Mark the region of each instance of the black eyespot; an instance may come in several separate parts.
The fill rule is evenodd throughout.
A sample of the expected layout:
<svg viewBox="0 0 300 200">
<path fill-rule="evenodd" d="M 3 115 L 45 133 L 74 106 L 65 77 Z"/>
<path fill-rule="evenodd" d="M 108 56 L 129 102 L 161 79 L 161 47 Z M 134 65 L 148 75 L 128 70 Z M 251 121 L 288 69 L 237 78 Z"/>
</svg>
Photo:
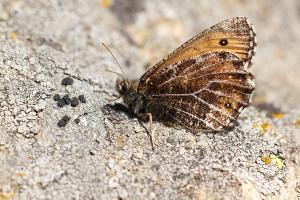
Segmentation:
<svg viewBox="0 0 300 200">
<path fill-rule="evenodd" d="M 230 104 L 232 103 L 227 102 L 225 105 L 226 108 L 229 109 L 230 109 L 232 105 Z"/>
<path fill-rule="evenodd" d="M 220 45 L 222 46 L 226 46 L 228 44 L 228 40 L 226 39 L 221 39 L 219 42 Z"/>
<path fill-rule="evenodd" d="M 246 79 L 246 76 L 243 74 L 242 74 L 238 76 L 238 79 L 242 81 Z"/>
<path fill-rule="evenodd" d="M 232 63 L 235 68 L 237 69 L 241 69 L 243 66 L 243 62 L 241 61 L 233 61 Z"/>
<path fill-rule="evenodd" d="M 227 55 L 229 55 L 225 52 L 220 52 L 219 54 L 220 58 L 224 60 L 227 59 Z"/>
</svg>

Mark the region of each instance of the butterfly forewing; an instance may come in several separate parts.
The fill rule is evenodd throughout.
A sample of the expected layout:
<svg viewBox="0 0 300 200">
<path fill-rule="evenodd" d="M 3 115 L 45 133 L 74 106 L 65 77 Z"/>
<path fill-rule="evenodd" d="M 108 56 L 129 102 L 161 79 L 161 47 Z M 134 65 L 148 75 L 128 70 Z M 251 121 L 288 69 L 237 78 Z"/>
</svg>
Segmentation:
<svg viewBox="0 0 300 200">
<path fill-rule="evenodd" d="M 142 91 L 145 87 L 148 80 L 149 82 L 149 77 L 155 76 L 156 73 L 161 70 L 170 66 L 171 65 L 184 60 L 190 60 L 196 56 L 203 55 L 210 52 L 228 52 L 236 56 L 247 65 L 251 65 L 251 60 L 254 53 L 254 48 L 256 44 L 255 37 L 255 33 L 252 26 L 245 17 L 235 17 L 217 24 L 214 26 L 198 34 L 175 50 L 155 65 L 147 72 L 141 77 L 139 86 L 138 90 Z"/>
</svg>

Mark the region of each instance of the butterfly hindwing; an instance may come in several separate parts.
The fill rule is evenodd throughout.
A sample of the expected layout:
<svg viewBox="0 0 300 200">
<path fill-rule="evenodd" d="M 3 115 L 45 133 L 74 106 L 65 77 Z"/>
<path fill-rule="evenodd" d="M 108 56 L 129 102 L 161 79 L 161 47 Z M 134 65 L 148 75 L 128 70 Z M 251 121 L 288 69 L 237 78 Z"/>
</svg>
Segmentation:
<svg viewBox="0 0 300 200">
<path fill-rule="evenodd" d="M 245 66 L 243 61 L 237 56 L 231 53 L 225 52 L 213 52 L 185 60 L 183 60 L 168 66 L 162 70 L 156 72 L 154 76 L 149 77 L 143 92 L 147 97 L 149 102 L 146 108 L 146 112 L 152 113 L 161 120 L 168 123 L 181 124 L 187 128 L 195 130 L 202 129 L 206 129 L 221 130 L 237 118 L 241 110 L 249 104 L 250 95 L 254 87 L 252 75 Z"/>
</svg>

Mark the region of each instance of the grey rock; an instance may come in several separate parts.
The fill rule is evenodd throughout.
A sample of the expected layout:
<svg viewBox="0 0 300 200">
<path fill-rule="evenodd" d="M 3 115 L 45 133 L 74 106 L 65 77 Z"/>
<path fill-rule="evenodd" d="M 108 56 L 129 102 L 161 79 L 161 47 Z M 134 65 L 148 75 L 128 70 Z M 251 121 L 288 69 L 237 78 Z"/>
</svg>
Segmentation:
<svg viewBox="0 0 300 200">
<path fill-rule="evenodd" d="M 123 1 L 116 1 L 112 8 L 101 8 L 98 0 L 84 1 L 20 1 L 2 0 L 0 6 L 0 199 L 254 199 L 295 199 L 299 197 L 300 151 L 299 139 L 300 125 L 300 110 L 298 98 L 300 93 L 298 58 L 300 49 L 298 1 L 248 1 L 212 2 L 207 0 L 182 2 L 178 0 L 166 1 L 132 1 L 132 7 L 128 2 L 121 5 Z M 120 106 L 121 100 L 114 102 L 109 101 L 116 97 L 115 82 L 119 77 L 104 70 L 121 72 L 107 51 L 99 46 L 100 41 L 109 45 L 122 66 L 129 64 L 124 68 L 127 78 L 137 78 L 146 70 L 142 67 L 153 64 L 160 58 L 196 33 L 228 17 L 233 16 L 247 16 L 255 25 L 259 44 L 253 67 L 256 80 L 256 89 L 253 100 L 253 104 L 242 113 L 235 128 L 227 132 L 194 134 L 186 130 L 168 127 L 158 122 L 153 123 L 155 134 L 156 150 L 152 150 L 147 130 L 148 124 L 139 121 Z M 55 94 L 85 95 L 88 101 L 75 107 L 67 106 L 59 108 L 53 98 Z M 59 128 L 56 123 L 66 115 L 72 118 L 64 128 Z M 74 81 L 72 85 L 64 86 L 60 84 L 64 77 L 71 77 Z M 75 123 L 74 119 L 80 119 L 79 123 Z"/>
</svg>

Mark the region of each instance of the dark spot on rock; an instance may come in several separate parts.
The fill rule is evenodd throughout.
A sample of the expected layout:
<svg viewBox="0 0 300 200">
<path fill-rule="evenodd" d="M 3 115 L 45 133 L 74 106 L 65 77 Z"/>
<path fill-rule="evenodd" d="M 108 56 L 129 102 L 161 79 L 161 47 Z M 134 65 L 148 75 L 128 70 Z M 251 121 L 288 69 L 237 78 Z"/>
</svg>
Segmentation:
<svg viewBox="0 0 300 200">
<path fill-rule="evenodd" d="M 138 166 L 139 165 L 143 165 L 144 164 L 143 161 L 139 161 L 141 160 L 137 161 Z"/>
<path fill-rule="evenodd" d="M 58 101 L 62 98 L 61 97 L 59 94 L 55 94 L 53 98 L 53 100 Z"/>
<path fill-rule="evenodd" d="M 71 103 L 71 99 L 69 95 L 67 93 L 65 96 L 64 94 L 63 100 L 65 101 L 66 105 L 69 105 Z"/>
<path fill-rule="evenodd" d="M 63 119 L 60 119 L 57 125 L 60 127 L 65 127 L 68 122 L 69 122 L 70 118 L 69 116 L 65 116 L 63 117 L 61 118 Z"/>
<path fill-rule="evenodd" d="M 77 117 L 74 121 L 76 122 L 74 123 L 78 123 L 76 124 L 80 123 L 80 119 L 78 118 Z"/>
<path fill-rule="evenodd" d="M 72 107 L 76 107 L 79 103 L 79 101 L 77 97 L 73 97 L 71 100 L 71 105 Z"/>
<path fill-rule="evenodd" d="M 159 171 L 160 167 L 160 165 L 152 165 L 151 169 L 154 171 Z"/>
<path fill-rule="evenodd" d="M 70 117 L 66 115 L 64 116 L 63 116 L 62 120 L 65 120 L 63 121 L 68 122 L 70 119 Z"/>
<path fill-rule="evenodd" d="M 66 103 L 64 99 L 62 97 L 60 100 L 59 99 L 57 103 L 58 107 L 62 107 L 66 105 Z"/>
<path fill-rule="evenodd" d="M 228 45 L 228 40 L 226 39 L 221 39 L 219 42 L 219 43 L 221 46 L 225 46 Z"/>
<path fill-rule="evenodd" d="M 175 173 L 172 177 L 174 181 L 181 180 L 183 180 L 185 178 L 189 176 L 190 175 L 186 173 L 182 173 L 176 172 L 178 173 Z"/>
<path fill-rule="evenodd" d="M 62 119 L 60 120 L 59 120 L 58 124 L 57 122 L 58 127 L 65 127 L 68 122 L 67 122 Z"/>
<path fill-rule="evenodd" d="M 75 82 L 74 81 L 71 77 L 68 77 L 63 79 L 61 84 L 67 86 L 67 85 L 71 85 Z"/>
<path fill-rule="evenodd" d="M 86 100 L 84 95 L 79 95 L 78 98 L 82 103 L 86 103 Z"/>
<path fill-rule="evenodd" d="M 90 149 L 89 154 L 93 156 L 94 154 L 95 156 L 95 153 L 92 149 L 91 151 Z"/>
<path fill-rule="evenodd" d="M 197 160 L 198 161 L 202 160 L 205 156 L 207 152 L 206 151 L 204 147 L 198 146 L 197 148 L 193 150 L 193 154 L 194 156 Z"/>
<path fill-rule="evenodd" d="M 174 137 L 170 136 L 169 136 L 166 141 L 168 142 L 166 143 L 173 144 L 175 143 L 175 141 Z"/>
</svg>

